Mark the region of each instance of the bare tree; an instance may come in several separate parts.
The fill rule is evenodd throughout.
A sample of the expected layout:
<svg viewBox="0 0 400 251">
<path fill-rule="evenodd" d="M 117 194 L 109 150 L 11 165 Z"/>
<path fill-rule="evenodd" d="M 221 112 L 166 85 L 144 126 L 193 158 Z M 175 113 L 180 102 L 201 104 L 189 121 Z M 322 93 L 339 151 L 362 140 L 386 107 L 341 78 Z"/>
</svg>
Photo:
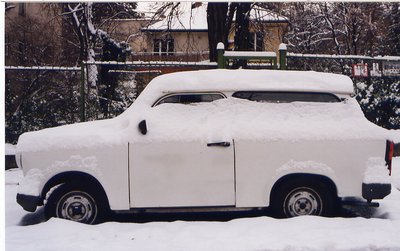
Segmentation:
<svg viewBox="0 0 400 251">
<path fill-rule="evenodd" d="M 249 34 L 250 12 L 253 5 L 249 2 L 242 3 L 238 2 L 229 3 L 213 2 L 209 2 L 207 8 L 208 37 L 209 41 L 210 61 L 217 61 L 217 54 L 216 47 L 219 42 L 223 42 L 227 47 L 228 43 L 228 37 L 234 27 L 234 50 L 249 50 Z"/>
<path fill-rule="evenodd" d="M 340 3 L 326 2 L 328 3 L 290 3 L 280 4 L 282 14 L 288 17 L 289 23 L 289 32 L 286 34 L 285 38 L 292 51 L 304 53 L 332 53 L 342 55 L 350 54 L 355 55 L 376 55 L 382 53 L 381 46 L 384 41 L 386 34 L 384 14 L 385 3 L 355 3 L 350 2 Z"/>
</svg>

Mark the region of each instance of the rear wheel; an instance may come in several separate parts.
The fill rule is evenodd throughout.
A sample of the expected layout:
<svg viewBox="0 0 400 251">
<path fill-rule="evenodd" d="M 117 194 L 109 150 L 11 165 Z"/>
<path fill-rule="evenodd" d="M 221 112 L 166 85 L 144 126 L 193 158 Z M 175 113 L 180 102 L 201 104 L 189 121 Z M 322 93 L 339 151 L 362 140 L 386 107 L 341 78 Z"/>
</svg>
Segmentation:
<svg viewBox="0 0 400 251">
<path fill-rule="evenodd" d="M 336 206 L 337 199 L 333 192 L 325 185 L 322 182 L 298 179 L 296 180 L 289 181 L 283 184 L 275 190 L 276 196 L 273 202 L 274 211 L 278 217 L 293 217 L 305 215 L 328 216 L 332 215 Z"/>
<path fill-rule="evenodd" d="M 45 206 L 45 214 L 47 218 L 55 217 L 74 221 L 87 224 L 94 224 L 99 222 L 105 216 L 105 207 L 100 194 L 92 188 L 67 183 L 59 186 L 51 193 Z"/>
</svg>

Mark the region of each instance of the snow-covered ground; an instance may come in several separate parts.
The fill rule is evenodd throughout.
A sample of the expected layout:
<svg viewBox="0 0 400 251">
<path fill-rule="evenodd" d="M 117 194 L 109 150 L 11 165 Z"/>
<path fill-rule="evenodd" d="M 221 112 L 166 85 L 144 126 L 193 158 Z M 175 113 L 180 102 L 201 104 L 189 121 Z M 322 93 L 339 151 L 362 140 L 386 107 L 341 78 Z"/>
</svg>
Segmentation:
<svg viewBox="0 0 400 251">
<path fill-rule="evenodd" d="M 5 238 L 6 250 L 52 250 L 97 250 L 233 250 L 358 250 L 400 250 L 400 191 L 396 188 L 400 188 L 400 158 L 394 158 L 393 169 L 393 185 L 392 194 L 380 202 L 381 206 L 376 210 L 372 210 L 372 218 L 354 217 L 339 217 L 333 218 L 311 217 L 300 217 L 289 219 L 276 219 L 266 216 L 240 217 L 232 220 L 208 221 L 207 217 L 200 220 L 179 220 L 168 222 L 172 219 L 162 220 L 157 219 L 142 221 L 137 219 L 127 223 L 126 219 L 121 222 L 112 221 L 98 225 L 90 226 L 59 219 L 51 219 L 45 223 L 42 208 L 35 213 L 26 213 L 15 201 L 18 183 L 22 177 L 22 170 L 14 169 L 5 172 L 5 209 L 6 213 L 5 228 Z"/>
</svg>

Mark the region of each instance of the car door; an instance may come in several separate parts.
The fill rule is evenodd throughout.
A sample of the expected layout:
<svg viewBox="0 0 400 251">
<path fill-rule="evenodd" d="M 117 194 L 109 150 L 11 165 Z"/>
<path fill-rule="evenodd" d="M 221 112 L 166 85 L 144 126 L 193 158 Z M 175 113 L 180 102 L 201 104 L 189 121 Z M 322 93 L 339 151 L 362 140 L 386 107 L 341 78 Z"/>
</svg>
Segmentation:
<svg viewBox="0 0 400 251">
<path fill-rule="evenodd" d="M 130 203 L 132 208 L 223 206 L 235 206 L 234 169 L 234 143 L 232 139 L 221 134 L 212 111 L 202 108 L 203 104 L 192 105 L 174 104 L 163 104 L 152 108 L 145 116 L 147 131 L 146 135 L 138 133 L 129 147 L 129 153 Z"/>
</svg>

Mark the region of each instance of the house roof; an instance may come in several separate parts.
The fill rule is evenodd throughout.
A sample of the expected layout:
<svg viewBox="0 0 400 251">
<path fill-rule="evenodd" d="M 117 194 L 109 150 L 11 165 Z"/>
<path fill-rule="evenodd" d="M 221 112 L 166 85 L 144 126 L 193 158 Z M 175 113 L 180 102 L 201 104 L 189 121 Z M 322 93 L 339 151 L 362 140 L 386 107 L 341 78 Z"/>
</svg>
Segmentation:
<svg viewBox="0 0 400 251">
<path fill-rule="evenodd" d="M 135 10 L 139 15 L 141 17 L 147 19 L 152 19 L 156 13 L 157 10 L 160 6 L 160 2 L 156 2 L 152 1 L 154 2 L 137 2 L 137 5 Z"/>
<path fill-rule="evenodd" d="M 208 31 L 207 16 L 207 3 L 202 3 L 199 7 L 192 8 L 192 2 L 181 2 L 178 7 L 174 11 L 174 13 L 171 13 L 171 10 L 167 10 L 165 14 L 166 18 L 147 27 L 141 30 L 148 31 L 154 31 L 154 32 L 167 30 L 172 31 L 185 31 L 189 30 L 194 31 Z M 287 18 L 271 12 L 258 8 L 252 8 L 250 15 L 250 20 L 256 20 L 262 22 L 267 22 L 274 23 L 279 22 L 283 23 L 288 22 Z M 155 9 L 157 5 L 153 5 L 152 8 Z"/>
</svg>

